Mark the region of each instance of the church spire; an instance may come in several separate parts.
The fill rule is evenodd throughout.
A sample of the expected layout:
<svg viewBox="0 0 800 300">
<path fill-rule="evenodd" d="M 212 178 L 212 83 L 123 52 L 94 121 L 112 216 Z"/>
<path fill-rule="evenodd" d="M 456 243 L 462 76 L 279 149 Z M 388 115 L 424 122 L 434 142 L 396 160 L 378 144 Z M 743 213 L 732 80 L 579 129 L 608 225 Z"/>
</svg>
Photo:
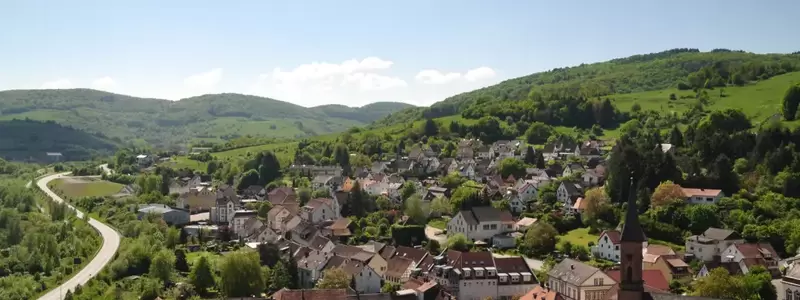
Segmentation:
<svg viewBox="0 0 800 300">
<path fill-rule="evenodd" d="M 635 200 L 636 192 L 634 186 L 634 178 L 630 177 L 630 184 L 629 197 L 627 203 L 627 210 L 623 227 L 621 239 L 622 242 L 645 242 L 646 239 L 640 224 L 638 216 L 638 211 Z"/>
</svg>

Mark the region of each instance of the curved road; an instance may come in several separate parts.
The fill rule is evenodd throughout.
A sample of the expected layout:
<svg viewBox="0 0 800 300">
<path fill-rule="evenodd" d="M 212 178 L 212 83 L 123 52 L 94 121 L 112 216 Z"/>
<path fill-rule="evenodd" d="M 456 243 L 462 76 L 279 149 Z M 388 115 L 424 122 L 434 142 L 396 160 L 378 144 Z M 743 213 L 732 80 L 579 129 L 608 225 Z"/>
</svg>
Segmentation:
<svg viewBox="0 0 800 300">
<path fill-rule="evenodd" d="M 112 260 L 120 245 L 120 235 L 112 228 L 95 219 L 91 218 L 88 223 L 99 232 L 104 240 L 100 250 L 90 262 L 81 270 L 71 278 L 60 286 L 53 289 L 43 296 L 38 299 L 42 300 L 61 300 L 67 291 L 73 291 L 77 285 L 83 285 L 96 275 Z M 52 180 L 63 177 L 70 173 L 62 173 L 60 174 L 50 175 L 37 181 L 37 186 L 56 202 L 64 202 L 64 200 L 49 189 L 47 185 Z M 83 213 L 77 210 L 72 206 L 67 204 L 69 208 L 75 210 L 76 214 L 79 218 L 83 218 Z"/>
</svg>

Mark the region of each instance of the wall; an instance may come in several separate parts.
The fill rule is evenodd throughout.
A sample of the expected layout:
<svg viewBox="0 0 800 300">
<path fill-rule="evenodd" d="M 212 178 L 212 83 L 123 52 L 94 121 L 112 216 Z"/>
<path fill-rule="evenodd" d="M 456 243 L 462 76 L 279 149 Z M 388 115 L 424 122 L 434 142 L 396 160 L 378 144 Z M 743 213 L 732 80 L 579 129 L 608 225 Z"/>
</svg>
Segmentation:
<svg viewBox="0 0 800 300">
<path fill-rule="evenodd" d="M 464 279 L 459 281 L 459 290 L 457 299 L 462 300 L 482 300 L 490 297 L 493 299 L 497 299 L 497 279 Z"/>
</svg>

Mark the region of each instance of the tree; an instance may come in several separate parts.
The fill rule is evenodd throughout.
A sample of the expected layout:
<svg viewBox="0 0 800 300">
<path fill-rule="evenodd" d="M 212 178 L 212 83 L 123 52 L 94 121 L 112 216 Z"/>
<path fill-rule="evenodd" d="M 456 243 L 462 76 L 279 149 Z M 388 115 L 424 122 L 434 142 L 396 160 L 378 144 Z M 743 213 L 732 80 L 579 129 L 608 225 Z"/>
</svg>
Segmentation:
<svg viewBox="0 0 800 300">
<path fill-rule="evenodd" d="M 675 147 L 684 147 L 683 136 L 680 130 L 677 126 L 674 126 L 671 131 L 670 134 L 670 143 Z"/>
<path fill-rule="evenodd" d="M 201 256 L 193 267 L 189 276 L 190 282 L 195 289 L 198 294 L 203 295 L 207 293 L 208 289 L 215 286 L 215 280 L 209 263 L 207 257 Z"/>
<path fill-rule="evenodd" d="M 402 200 L 406 200 L 407 199 L 416 193 L 416 188 L 415 186 L 412 182 L 408 181 L 403 184 L 403 185 L 400 192 Z"/>
<path fill-rule="evenodd" d="M 551 253 L 556 250 L 558 232 L 552 225 L 541 221 L 534 224 L 526 233 L 522 241 L 521 250 L 525 253 L 531 256 L 542 256 Z"/>
<path fill-rule="evenodd" d="M 414 195 L 405 201 L 405 208 L 404 213 L 408 216 L 410 220 L 416 224 L 421 225 L 426 224 L 427 218 L 429 214 L 425 210 L 423 206 L 421 197 L 418 195 Z"/>
<path fill-rule="evenodd" d="M 547 142 L 548 138 L 554 134 L 555 132 L 552 127 L 546 124 L 539 122 L 533 122 L 525 133 L 526 141 L 530 144 L 543 144 Z"/>
<path fill-rule="evenodd" d="M 282 261 L 279 261 L 271 271 L 270 284 L 270 290 L 276 291 L 285 288 L 289 288 L 291 280 L 287 269 Z"/>
<path fill-rule="evenodd" d="M 719 213 L 716 205 L 712 204 L 706 205 L 691 205 L 686 208 L 685 213 L 689 221 L 688 229 L 694 234 L 699 234 L 711 227 L 720 227 L 721 222 Z"/>
<path fill-rule="evenodd" d="M 343 171 L 343 175 L 350 175 L 350 156 L 349 151 L 346 145 L 342 144 L 338 144 L 335 149 L 334 154 L 334 160 L 342 167 Z"/>
<path fill-rule="evenodd" d="M 682 189 L 679 185 L 675 184 L 671 181 L 665 181 L 657 186 L 651 197 L 650 206 L 653 207 L 659 207 L 668 205 L 672 203 L 685 201 L 686 197 Z"/>
<path fill-rule="evenodd" d="M 357 180 L 353 185 L 353 186 L 348 196 L 349 196 L 347 204 L 347 207 L 351 215 L 361 218 L 365 216 L 367 212 L 367 199 L 369 196 L 363 191 L 362 191 L 360 183 Z"/>
<path fill-rule="evenodd" d="M 537 156 L 535 151 L 533 147 L 529 145 L 526 149 L 525 161 L 524 162 L 529 165 L 536 165 L 537 161 Z"/>
<path fill-rule="evenodd" d="M 387 210 L 391 209 L 391 200 L 386 197 L 387 196 L 381 195 L 377 197 L 375 201 L 376 205 L 379 210 Z"/>
<path fill-rule="evenodd" d="M 322 278 L 317 282 L 316 289 L 345 289 L 350 287 L 351 280 L 351 276 L 347 272 L 340 268 L 332 268 L 324 271 Z"/>
<path fill-rule="evenodd" d="M 596 222 L 599 216 L 610 209 L 610 201 L 608 196 L 603 188 L 593 188 L 585 192 L 585 197 L 582 199 L 585 203 L 585 209 L 583 214 L 584 220 L 591 223 Z"/>
<path fill-rule="evenodd" d="M 280 259 L 280 251 L 276 245 L 272 243 L 262 243 L 257 246 L 257 250 L 259 255 L 259 260 L 260 264 L 265 266 L 274 267 Z"/>
<path fill-rule="evenodd" d="M 152 277 L 160 280 L 165 283 L 169 283 L 175 269 L 176 256 L 170 251 L 166 250 L 162 250 L 157 252 L 150 263 L 149 274 Z"/>
<path fill-rule="evenodd" d="M 312 197 L 312 193 L 310 189 L 308 188 L 299 188 L 297 192 L 298 198 L 300 202 L 300 205 L 303 206 L 310 201 Z"/>
<path fill-rule="evenodd" d="M 176 256 L 175 268 L 177 271 L 184 272 L 188 272 L 190 271 L 187 260 L 186 259 L 186 254 L 184 249 L 178 249 L 174 250 L 175 258 Z"/>
<path fill-rule="evenodd" d="M 256 162 L 258 165 L 258 170 L 259 176 L 257 184 L 263 186 L 269 183 L 274 181 L 282 176 L 280 163 L 276 155 L 271 151 L 265 151 L 256 156 Z"/>
<path fill-rule="evenodd" d="M 747 290 L 742 279 L 736 276 L 731 276 L 727 270 L 723 268 L 716 268 L 711 270 L 708 276 L 699 279 L 695 281 L 692 295 L 720 299 L 750 299 L 747 295 Z"/>
<path fill-rule="evenodd" d="M 259 180 L 259 173 L 255 170 L 248 170 L 248 171 L 242 174 L 239 180 L 239 182 L 237 186 L 237 190 L 243 190 L 252 185 L 254 185 L 258 184 Z"/>
<path fill-rule="evenodd" d="M 509 157 L 502 160 L 498 165 L 498 170 L 500 174 L 503 178 L 507 178 L 510 175 L 514 175 L 515 178 L 521 178 L 526 172 L 526 168 L 524 163 L 518 159 L 511 157 Z"/>
<path fill-rule="evenodd" d="M 452 236 L 447 239 L 447 248 L 453 250 L 465 252 L 469 251 L 471 247 L 470 243 L 466 236 L 461 233 L 459 233 Z"/>
<path fill-rule="evenodd" d="M 733 162 L 724 154 L 720 154 L 715 161 L 714 166 L 714 174 L 717 180 L 717 183 L 721 190 L 727 195 L 731 195 L 737 192 L 739 188 L 739 180 L 737 174 L 733 170 Z"/>
<path fill-rule="evenodd" d="M 259 262 L 259 257 L 257 253 L 244 251 L 235 251 L 223 257 L 220 266 L 221 290 L 229 297 L 244 297 L 258 295 L 265 289 L 265 280 Z"/>
<path fill-rule="evenodd" d="M 171 227 L 167 229 L 165 236 L 165 240 L 164 242 L 166 247 L 170 249 L 174 249 L 180 242 L 180 229 L 174 228 L 175 227 Z"/>
<path fill-rule="evenodd" d="M 795 120 L 798 108 L 798 104 L 800 104 L 800 85 L 792 85 L 786 91 L 783 99 L 782 112 L 783 116 L 785 120 L 790 121 Z"/>
<path fill-rule="evenodd" d="M 436 240 L 429 240 L 427 244 L 426 245 L 426 250 L 432 255 L 439 255 L 441 252 L 441 247 L 438 241 Z"/>
<path fill-rule="evenodd" d="M 538 151 L 537 153 L 536 164 L 536 168 L 543 169 L 546 167 L 546 160 L 544 159 L 542 151 Z"/>
<path fill-rule="evenodd" d="M 432 200 L 430 204 L 430 208 L 431 212 L 437 215 L 448 215 L 452 214 L 452 206 L 449 199 L 446 197 L 438 197 Z"/>
<path fill-rule="evenodd" d="M 263 219 L 268 221 L 268 213 L 272 208 L 272 203 L 268 201 L 263 201 L 258 207 L 257 214 L 259 218 Z"/>
<path fill-rule="evenodd" d="M 443 177 L 442 177 L 441 181 L 442 187 L 448 188 L 449 189 L 453 189 L 459 186 L 465 182 L 467 180 L 463 177 L 457 172 L 452 172 L 447 175 Z"/>
<path fill-rule="evenodd" d="M 427 119 L 424 126 L 424 135 L 430 137 L 438 135 L 439 131 L 438 125 L 437 125 L 435 121 L 431 119 Z"/>
<path fill-rule="evenodd" d="M 383 293 L 392 294 L 400 289 L 400 286 L 397 284 L 390 282 L 385 282 L 381 289 L 381 293 Z"/>
</svg>

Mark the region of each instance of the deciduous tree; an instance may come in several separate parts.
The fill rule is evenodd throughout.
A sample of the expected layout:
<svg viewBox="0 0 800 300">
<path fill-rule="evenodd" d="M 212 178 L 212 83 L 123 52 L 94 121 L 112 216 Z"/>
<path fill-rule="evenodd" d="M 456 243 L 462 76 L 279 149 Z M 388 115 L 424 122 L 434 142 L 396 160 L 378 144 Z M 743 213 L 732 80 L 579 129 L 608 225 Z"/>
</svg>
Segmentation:
<svg viewBox="0 0 800 300">
<path fill-rule="evenodd" d="M 317 282 L 316 289 L 345 289 L 350 287 L 351 280 L 351 276 L 347 272 L 340 268 L 332 268 L 324 271 L 322 278 Z"/>
<path fill-rule="evenodd" d="M 265 289 L 265 280 L 261 271 L 258 253 L 254 252 L 236 251 L 225 255 L 220 263 L 221 290 L 229 297 L 244 297 L 258 295 Z"/>
<path fill-rule="evenodd" d="M 197 261 L 193 267 L 189 277 L 190 278 L 190 282 L 194 287 L 198 294 L 203 295 L 207 293 L 209 288 L 215 287 L 215 280 L 211 270 L 211 267 L 208 260 L 205 256 L 201 256 Z"/>
</svg>

